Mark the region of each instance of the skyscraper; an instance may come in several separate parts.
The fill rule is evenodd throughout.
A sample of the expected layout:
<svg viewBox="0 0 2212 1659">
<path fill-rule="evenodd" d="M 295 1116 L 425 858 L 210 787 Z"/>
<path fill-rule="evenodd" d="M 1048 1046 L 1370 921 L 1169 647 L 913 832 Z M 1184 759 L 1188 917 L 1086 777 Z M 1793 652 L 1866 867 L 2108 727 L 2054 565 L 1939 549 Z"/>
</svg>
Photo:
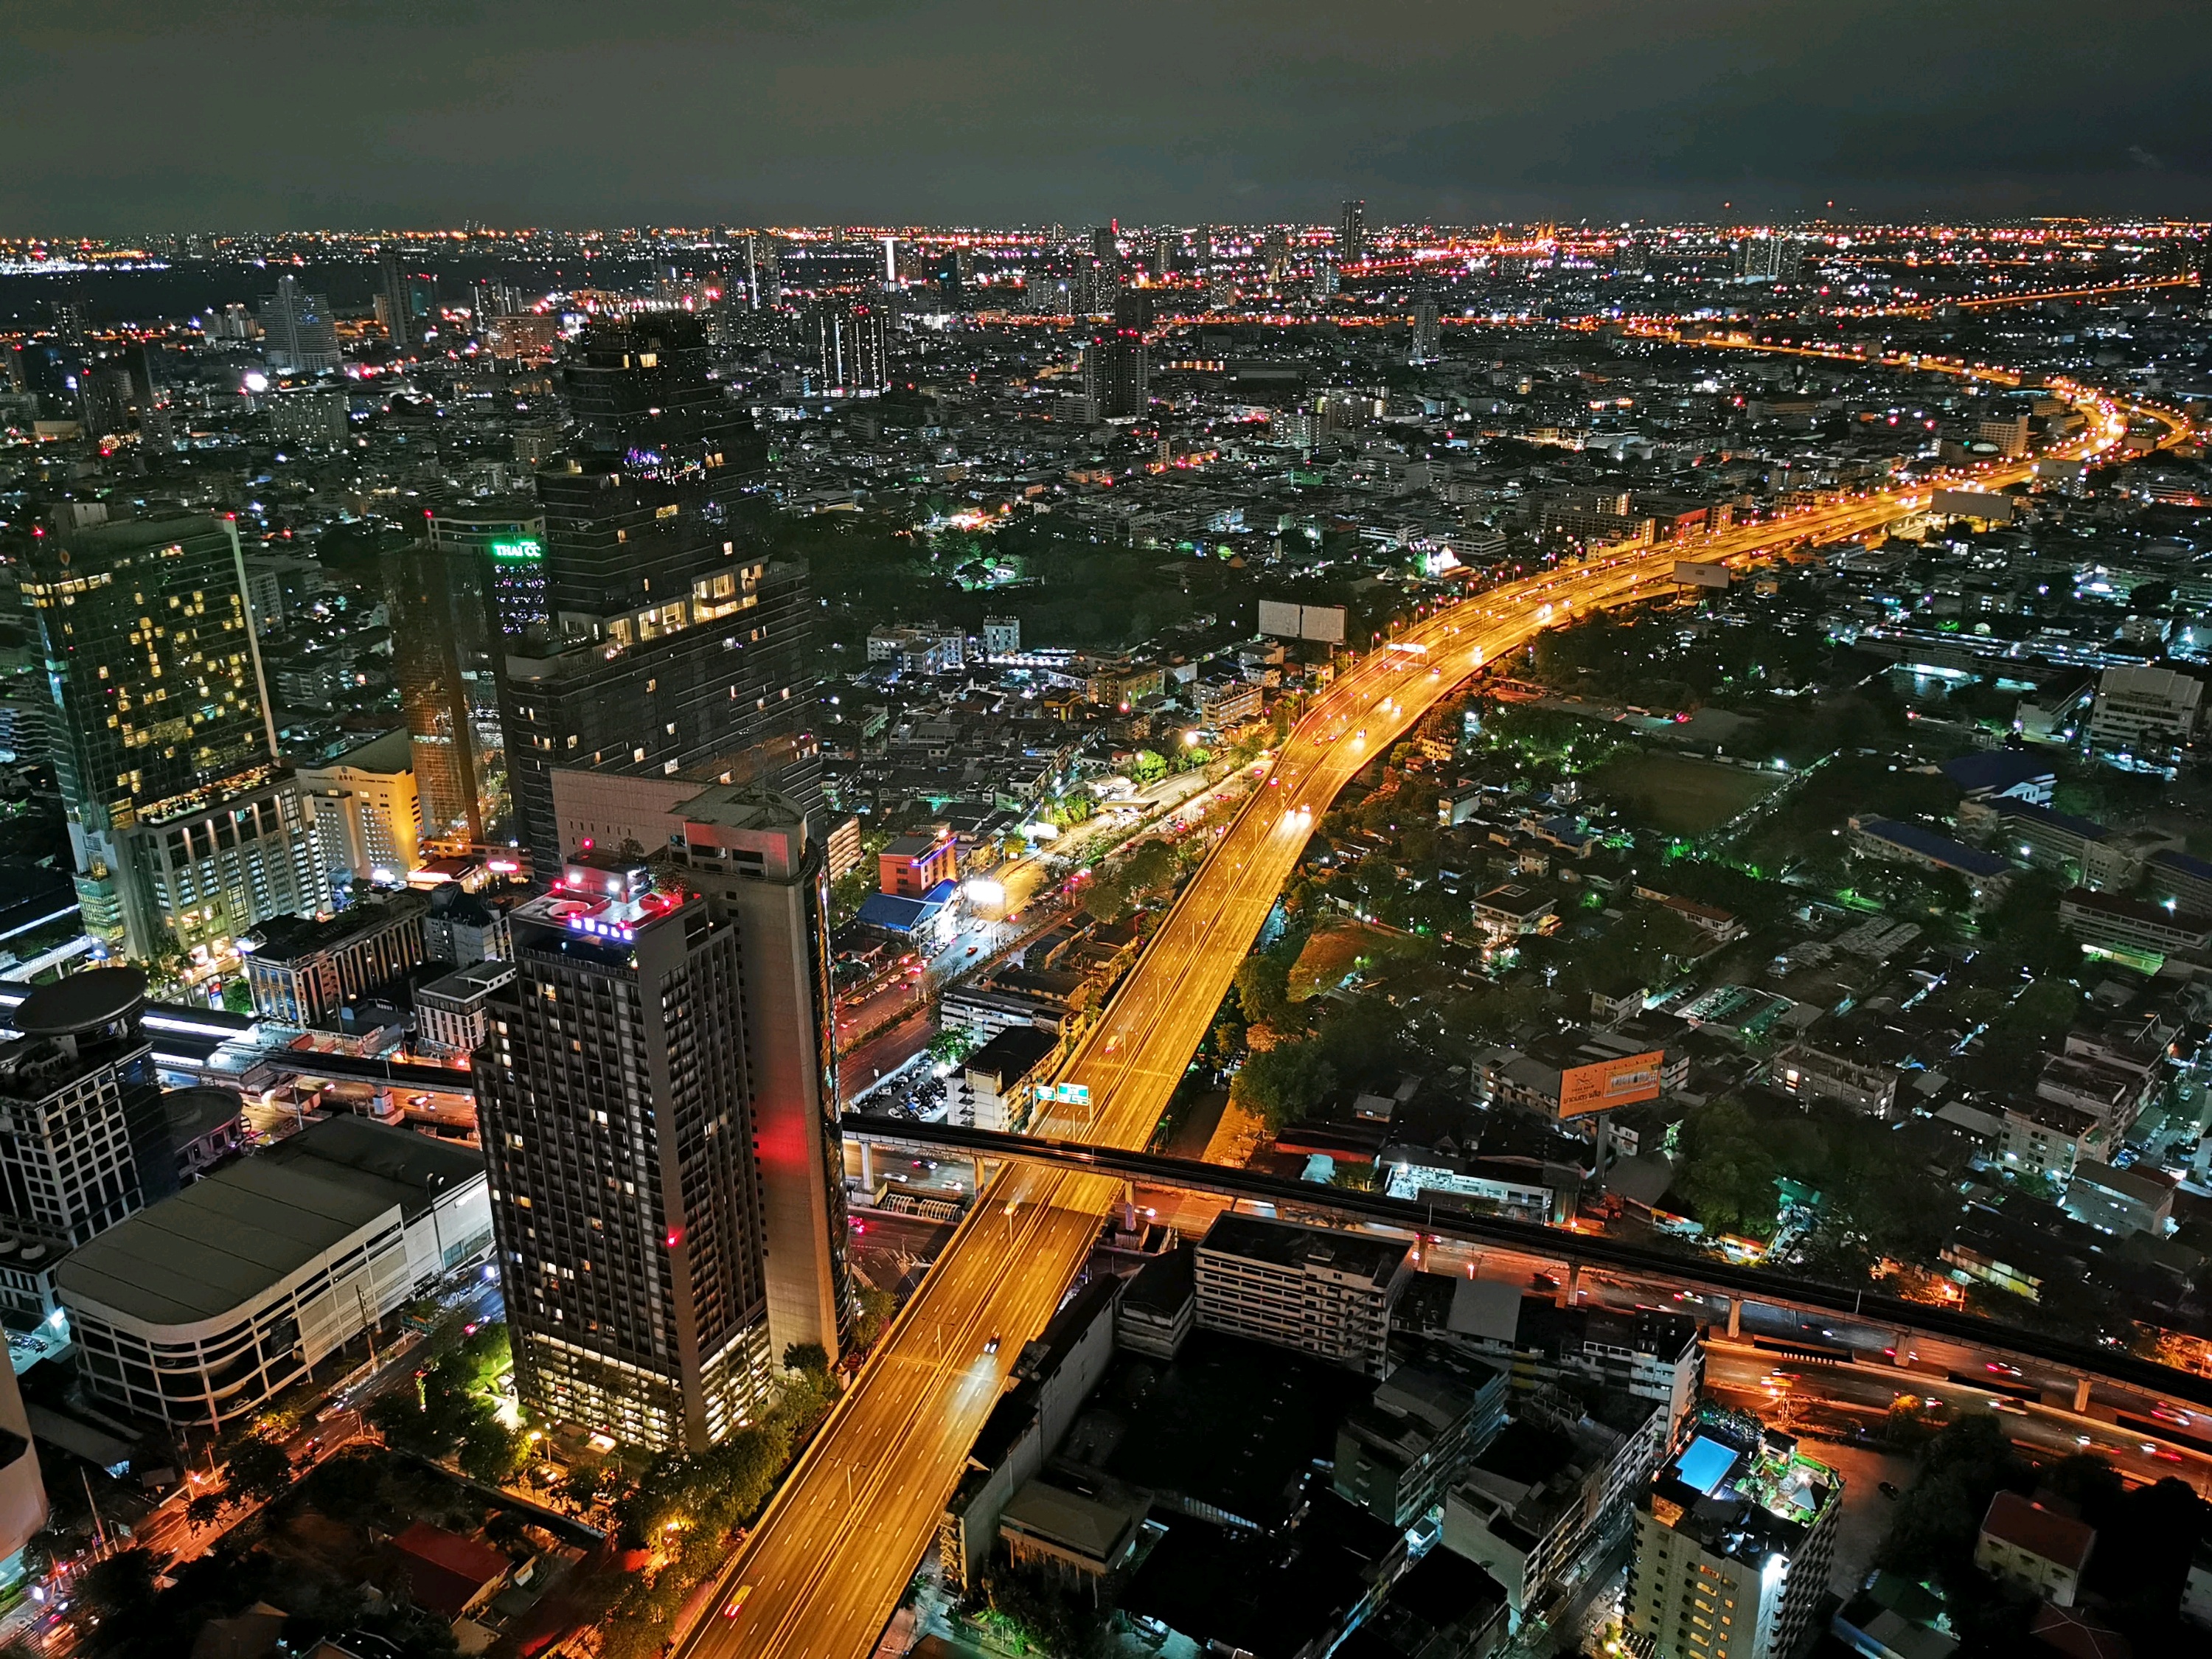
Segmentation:
<svg viewBox="0 0 2212 1659">
<path fill-rule="evenodd" d="M 314 908 L 325 899 L 294 779 L 281 769 L 234 523 L 194 514 L 106 523 L 103 508 L 77 506 L 34 532 L 22 567 L 22 599 L 36 620 L 58 713 L 54 751 L 87 930 L 142 961 L 169 945 L 216 952 L 262 919 Z"/>
<path fill-rule="evenodd" d="M 566 860 L 558 886 L 513 915 L 516 975 L 490 1006 L 491 1035 L 476 1059 L 477 1099 L 520 1396 L 537 1413 L 652 1447 L 701 1449 L 722 1438 L 766 1405 L 775 1369 L 769 1340 L 760 1173 L 754 1154 L 739 928 L 712 919 L 705 898 L 684 885 L 659 886 L 643 860 L 585 850 Z"/>
<path fill-rule="evenodd" d="M 805 336 L 810 362 L 823 389 L 852 392 L 881 392 L 888 384 L 888 352 L 884 307 L 878 303 L 830 301 L 811 309 L 805 317 Z"/>
<path fill-rule="evenodd" d="M 278 277 L 275 292 L 263 298 L 259 317 L 265 333 L 264 359 L 270 368 L 285 373 L 317 374 L 340 368 L 343 362 L 326 296 L 301 289 L 295 277 L 289 274 Z"/>
<path fill-rule="evenodd" d="M 1091 234 L 1092 256 L 1102 266 L 1118 271 L 1121 262 L 1118 234 L 1115 228 L 1109 226 L 1094 228 Z"/>
<path fill-rule="evenodd" d="M 1412 316 L 1410 359 L 1413 364 L 1425 364 L 1437 361 L 1441 355 L 1441 331 L 1438 305 L 1432 300 L 1420 300 L 1414 304 Z"/>
<path fill-rule="evenodd" d="M 420 343 L 420 336 L 416 327 L 410 283 L 399 264 L 397 249 L 388 243 L 379 247 L 380 289 L 376 301 L 379 319 L 384 325 L 392 348 L 403 351 Z"/>
<path fill-rule="evenodd" d="M 483 842 L 495 794 L 474 694 L 492 695 L 484 588 L 468 551 L 453 551 L 427 538 L 386 557 L 386 597 L 392 637 L 392 674 L 408 731 L 423 833 L 434 838 L 459 836 L 473 844 Z"/>
<path fill-rule="evenodd" d="M 566 470 L 540 472 L 538 486 L 546 520 L 544 625 L 501 654 L 500 695 L 508 775 L 520 837 L 547 861 L 561 853 L 554 827 L 550 772 L 556 765 L 660 776 L 810 729 L 812 715 L 804 572 L 744 544 L 731 508 L 763 465 L 764 448 L 748 416 L 708 377 L 703 322 L 679 313 L 592 326 L 562 371 L 579 436 Z M 782 781 L 813 808 L 820 787 L 812 769 Z"/>
<path fill-rule="evenodd" d="M 1262 241 L 1261 259 L 1264 276 L 1270 286 L 1279 285 L 1288 270 L 1290 261 L 1290 244 L 1287 232 L 1278 226 L 1267 231 Z"/>
<path fill-rule="evenodd" d="M 1339 264 L 1356 263 L 1364 259 L 1368 252 L 1364 198 L 1344 200 L 1337 246 Z"/>
<path fill-rule="evenodd" d="M 1101 333 L 1085 347 L 1083 360 L 1084 391 L 1100 416 L 1108 419 L 1141 417 L 1149 411 L 1148 350 L 1142 334 L 1135 328 L 1116 327 Z"/>
<path fill-rule="evenodd" d="M 1634 1556 L 1624 1601 L 1625 1623 L 1639 1651 L 1658 1659 L 1788 1659 L 1801 1645 L 1827 1585 L 1842 1506 L 1843 1480 L 1832 1469 L 1798 1453 L 1795 1437 L 1733 1413 L 1702 1407 L 1686 1419 L 1681 1444 L 1640 1497 L 1636 1510 Z"/>
</svg>

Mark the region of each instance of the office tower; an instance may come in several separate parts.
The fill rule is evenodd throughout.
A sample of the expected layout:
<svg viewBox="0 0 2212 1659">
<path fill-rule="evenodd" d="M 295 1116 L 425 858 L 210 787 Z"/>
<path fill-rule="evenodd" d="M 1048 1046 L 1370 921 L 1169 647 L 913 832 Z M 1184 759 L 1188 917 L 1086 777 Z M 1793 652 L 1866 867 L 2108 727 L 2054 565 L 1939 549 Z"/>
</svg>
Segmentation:
<svg viewBox="0 0 2212 1659">
<path fill-rule="evenodd" d="M 1316 259 L 1312 267 L 1311 283 L 1312 298 L 1316 301 L 1322 301 L 1334 296 L 1339 292 L 1339 274 L 1337 266 L 1332 260 L 1323 258 Z"/>
<path fill-rule="evenodd" d="M 263 297 L 259 318 L 264 331 L 264 358 L 270 368 L 283 373 L 315 374 L 339 368 L 342 359 L 326 296 L 302 290 L 295 276 L 288 274 L 278 277 L 275 292 Z"/>
<path fill-rule="evenodd" d="M 392 635 L 392 673 L 409 737 L 423 834 L 434 839 L 454 836 L 481 844 L 495 795 L 472 689 L 493 694 L 483 586 L 467 550 L 452 550 L 424 539 L 386 557 L 386 595 Z"/>
<path fill-rule="evenodd" d="M 178 1187 L 149 1040 L 141 1026 L 147 982 L 138 969 L 121 966 L 91 969 L 33 992 L 15 1011 L 15 1034 L 0 1044 L 0 1210 L 9 1230 L 27 1240 L 41 1241 L 56 1254 L 74 1249 Z M 31 1267 L 18 1252 L 10 1265 Z"/>
<path fill-rule="evenodd" d="M 887 287 L 896 287 L 898 282 L 897 247 L 899 240 L 895 236 L 887 235 L 881 238 L 884 260 L 883 279 Z"/>
<path fill-rule="evenodd" d="M 1280 228 L 1268 229 L 1262 240 L 1261 264 L 1266 282 L 1272 287 L 1279 284 L 1288 270 L 1290 263 L 1290 246 L 1287 231 Z"/>
<path fill-rule="evenodd" d="M 548 861 L 557 854 L 550 775 L 556 766 L 661 776 L 809 730 L 812 717 L 805 572 L 739 544 L 730 508 L 764 464 L 764 448 L 749 418 L 708 375 L 704 321 L 683 313 L 659 313 L 589 328 L 562 373 L 579 435 L 567 470 L 540 472 L 538 487 L 546 520 L 546 625 L 500 655 L 500 700 L 515 823 L 522 841 Z M 815 762 L 782 781 L 812 808 L 820 795 Z"/>
<path fill-rule="evenodd" d="M 1796 1437 L 1735 1413 L 1702 1407 L 1689 1418 L 1677 1454 L 1650 1481 L 1636 1506 L 1634 1555 L 1625 1598 L 1625 1622 L 1638 1650 L 1658 1659 L 1787 1659 L 1798 1650 L 1826 1588 L 1842 1505 L 1842 1480 L 1832 1469 L 1797 1453 Z"/>
<path fill-rule="evenodd" d="M 1422 300 L 1414 304 L 1412 319 L 1410 362 L 1415 365 L 1437 362 L 1441 356 L 1441 329 L 1438 307 L 1433 301 Z"/>
<path fill-rule="evenodd" d="M 1358 263 L 1367 257 L 1367 240 L 1364 199 L 1344 200 L 1338 240 L 1338 258 L 1340 264 Z"/>
<path fill-rule="evenodd" d="M 82 347 L 87 332 L 87 307 L 82 295 L 74 293 L 65 297 L 48 301 L 48 306 L 55 334 L 61 342 L 71 347 Z"/>
<path fill-rule="evenodd" d="M 1193 252 L 1194 261 L 1201 271 L 1212 262 L 1215 252 L 1214 228 L 1209 224 L 1198 227 L 1194 240 Z"/>
<path fill-rule="evenodd" d="M 881 304 L 832 301 L 815 307 L 808 313 L 805 325 L 805 340 L 810 362 L 821 389 L 849 392 L 880 392 L 888 385 L 887 343 L 884 308 Z"/>
<path fill-rule="evenodd" d="M 643 860 L 586 850 L 566 860 L 558 886 L 513 915 L 516 976 L 489 1005 L 491 1035 L 475 1060 L 477 1100 L 520 1397 L 545 1419 L 595 1428 L 635 1445 L 699 1449 L 724 1437 L 768 1404 L 774 1370 L 766 1314 L 761 1184 L 753 1148 L 738 928 L 713 921 L 703 896 L 681 887 L 659 888 Z"/>
<path fill-rule="evenodd" d="M 399 264 L 397 249 L 387 243 L 379 247 L 380 290 L 376 298 L 377 314 L 394 349 L 403 351 L 420 343 L 420 335 L 416 327 L 409 282 Z"/>
<path fill-rule="evenodd" d="M 849 1341 L 852 1308 L 846 1251 L 848 1235 L 834 1054 L 823 844 L 810 833 L 805 811 L 793 799 L 754 785 L 711 788 L 676 809 L 681 830 L 665 842 L 684 881 L 700 889 L 714 921 L 734 925 L 739 941 L 744 1044 L 754 1150 L 761 1188 L 769 1350 L 779 1358 L 791 1344 L 817 1343 L 834 1359 Z"/>
<path fill-rule="evenodd" d="M 1151 263 L 1152 274 L 1156 280 L 1166 278 L 1171 272 L 1178 240 L 1172 233 L 1166 231 L 1154 233 Z"/>
<path fill-rule="evenodd" d="M 545 518 L 535 500 L 527 496 L 452 502 L 428 510 L 427 518 L 431 544 L 465 562 L 463 580 L 473 580 L 481 587 L 487 659 L 507 641 L 521 641 L 550 622 L 545 572 Z M 478 702 L 496 714 L 496 694 Z"/>
<path fill-rule="evenodd" d="M 746 283 L 750 309 L 757 310 L 777 307 L 781 301 L 781 257 L 779 246 L 772 237 L 754 234 L 744 238 Z"/>
<path fill-rule="evenodd" d="M 1117 271 L 1121 262 L 1117 233 L 1112 227 L 1098 227 L 1091 231 L 1091 255 L 1103 267 Z"/>
<path fill-rule="evenodd" d="M 100 507 L 76 506 L 34 532 L 21 565 L 23 600 L 36 619 L 58 714 L 54 753 L 87 930 L 141 961 L 173 945 L 204 958 L 264 917 L 316 908 L 329 894 L 319 879 L 295 780 L 281 769 L 234 523 L 190 514 L 107 523 Z"/>
<path fill-rule="evenodd" d="M 1103 419 L 1138 418 L 1149 412 L 1148 379 L 1148 352 L 1141 333 L 1133 329 L 1116 327 L 1097 337 L 1085 347 L 1083 362 L 1084 392 Z"/>
</svg>

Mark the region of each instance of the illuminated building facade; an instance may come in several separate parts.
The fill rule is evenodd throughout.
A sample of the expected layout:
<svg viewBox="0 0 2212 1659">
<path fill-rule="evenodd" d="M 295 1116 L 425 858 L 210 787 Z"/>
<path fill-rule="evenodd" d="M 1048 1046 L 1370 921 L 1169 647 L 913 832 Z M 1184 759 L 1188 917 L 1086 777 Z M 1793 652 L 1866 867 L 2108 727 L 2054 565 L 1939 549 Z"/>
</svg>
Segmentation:
<svg viewBox="0 0 2212 1659">
<path fill-rule="evenodd" d="M 530 637 L 507 642 L 500 658 L 500 696 L 516 827 L 524 843 L 547 855 L 557 847 L 550 773 L 560 767 L 662 776 L 810 730 L 813 714 L 805 572 L 744 544 L 732 509 L 763 467 L 765 449 L 749 417 L 708 375 L 704 325 L 689 314 L 666 313 L 592 326 L 563 372 L 580 440 L 567 468 L 538 477 L 545 520 L 545 623 Z M 793 749 L 809 757 L 777 781 L 814 807 L 820 790 L 810 743 Z"/>
<path fill-rule="evenodd" d="M 235 526 L 228 520 L 190 514 L 107 523 L 101 509 L 78 507 L 34 532 L 21 567 L 23 603 L 36 622 L 58 716 L 52 744 L 88 932 L 142 960 L 169 945 L 206 954 L 267 917 L 313 908 L 326 897 L 295 780 L 280 768 Z"/>
<path fill-rule="evenodd" d="M 727 1436 L 767 1405 L 772 1375 L 761 1175 L 756 1155 L 751 1060 L 745 1047 L 741 929 L 714 918 L 705 898 L 690 886 L 659 885 L 642 860 L 586 850 L 566 860 L 558 884 L 513 915 L 515 977 L 486 1006 L 489 1032 L 475 1060 L 477 1100 L 520 1397 L 540 1415 L 655 1448 L 702 1448 Z"/>
</svg>

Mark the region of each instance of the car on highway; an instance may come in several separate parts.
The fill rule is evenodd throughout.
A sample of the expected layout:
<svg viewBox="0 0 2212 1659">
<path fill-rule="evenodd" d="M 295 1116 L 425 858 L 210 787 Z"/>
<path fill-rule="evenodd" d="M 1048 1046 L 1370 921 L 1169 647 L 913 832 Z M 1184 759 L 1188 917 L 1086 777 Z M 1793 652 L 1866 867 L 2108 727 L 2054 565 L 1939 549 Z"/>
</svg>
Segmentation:
<svg viewBox="0 0 2212 1659">
<path fill-rule="evenodd" d="M 740 1586 L 723 1607 L 722 1616 L 726 1619 L 734 1619 L 750 1597 L 753 1587 L 749 1584 Z"/>
<path fill-rule="evenodd" d="M 994 1332 L 988 1340 L 984 1346 L 983 1352 L 987 1355 L 994 1355 L 999 1351 L 1000 1344 L 1000 1335 Z"/>
</svg>

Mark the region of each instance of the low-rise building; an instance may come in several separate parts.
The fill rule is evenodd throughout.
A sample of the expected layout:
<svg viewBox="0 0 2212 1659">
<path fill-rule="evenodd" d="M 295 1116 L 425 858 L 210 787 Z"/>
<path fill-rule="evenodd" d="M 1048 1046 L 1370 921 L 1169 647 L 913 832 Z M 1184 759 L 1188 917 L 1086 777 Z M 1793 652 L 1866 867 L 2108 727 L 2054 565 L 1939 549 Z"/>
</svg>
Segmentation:
<svg viewBox="0 0 2212 1659">
<path fill-rule="evenodd" d="M 2068 1186 L 2063 1206 L 2075 1218 L 2107 1232 L 2124 1237 L 2143 1233 L 2162 1239 L 2171 1227 L 2177 1182 L 2160 1171 L 2137 1167 L 2118 1169 L 2100 1161 L 2078 1161 Z"/>
<path fill-rule="evenodd" d="M 2057 1607 L 2072 1607 L 2079 1592 L 2081 1576 L 2096 1541 L 2095 1529 L 2056 1506 L 2056 1500 L 2037 1501 L 2002 1490 L 1992 1498 L 1978 1531 L 1973 1559 L 1976 1566 L 1991 1575 L 2021 1586 Z"/>
<path fill-rule="evenodd" d="M 1130 1278 L 1116 1309 L 1115 1340 L 1120 1346 L 1161 1359 L 1172 1360 L 1196 1326 L 1196 1303 L 1194 1249 L 1185 1241 L 1152 1257 Z"/>
<path fill-rule="evenodd" d="M 2160 767 L 2172 764 L 2190 744 L 2198 724 L 2203 684 L 2191 676 L 2150 665 L 2122 665 L 2105 669 L 2100 678 L 2087 728 L 2092 753 L 2138 764 Z"/>
<path fill-rule="evenodd" d="M 1887 1119 L 1895 1105 L 1899 1075 L 1893 1068 L 1868 1064 L 1805 1042 L 1789 1046 L 1775 1057 L 1769 1073 L 1775 1085 L 1784 1093 L 1804 1103 L 1831 1100 L 1873 1118 Z"/>
<path fill-rule="evenodd" d="M 1409 1245 L 1398 1239 L 1299 1226 L 1229 1211 L 1218 1216 L 1195 1251 L 1197 1323 L 1201 1328 L 1255 1339 L 1379 1376 L 1386 1370 L 1391 1310 L 1409 1274 Z"/>
<path fill-rule="evenodd" d="M 2044 1176 L 2063 1182 L 2070 1179 L 2080 1163 L 2101 1159 L 2113 1141 L 2106 1120 L 2075 1106 L 2042 1098 L 2008 1102 L 2004 1108 L 1996 1154 L 2008 1171 L 2024 1176 Z"/>
<path fill-rule="evenodd" d="M 1525 936 L 1544 934 L 1556 930 L 1560 922 L 1557 893 L 1525 883 L 1506 883 L 1485 892 L 1475 900 L 1474 915 L 1477 925 L 1492 945 L 1504 945 Z"/>
<path fill-rule="evenodd" d="M 240 941 L 257 1014 L 276 1024 L 301 1027 L 330 1024 L 348 1002 L 390 981 L 424 959 L 423 921 L 429 902 L 420 893 L 408 891 L 357 903 L 325 921 L 307 916 L 277 917 L 264 922 Z"/>
<path fill-rule="evenodd" d="M 2077 887 L 2061 897 L 2059 923 L 2085 946 L 2145 957 L 2181 956 L 2202 960 L 2212 949 L 2212 916 Z"/>
<path fill-rule="evenodd" d="M 1348 1413 L 1337 1430 L 1334 1478 L 1336 1492 L 1393 1525 L 1407 1526 L 1431 1510 L 1475 1450 L 1488 1441 L 1504 1419 L 1510 1379 L 1502 1367 L 1438 1351 L 1419 1361 L 1401 1364 L 1379 1385 L 1370 1401 Z"/>
<path fill-rule="evenodd" d="M 1965 880 L 1978 903 L 1991 902 L 2007 886 L 2012 868 L 2006 860 L 1995 854 L 1975 848 L 1917 824 L 1873 816 L 1853 816 L 1849 821 L 1853 848 L 1858 853 L 1887 861 L 1907 864 L 1929 871 L 1953 872 Z"/>
<path fill-rule="evenodd" d="M 256 1411 L 321 1360 L 403 1307 L 449 1269 L 485 1252 L 492 1242 L 485 1166 L 475 1151 L 351 1116 L 319 1122 L 268 1152 L 222 1167 L 76 1250 L 57 1273 L 57 1291 L 83 1354 L 83 1375 L 94 1393 L 128 1411 L 181 1427 L 226 1423 Z"/>
<path fill-rule="evenodd" d="M 946 1121 L 963 1127 L 1018 1133 L 1027 1132 L 1032 1120 L 1036 1102 L 1036 1077 L 1058 1046 L 1057 1036 L 1036 1025 L 1013 1025 L 1005 1028 L 967 1060 L 957 1086 L 947 1092 Z"/>
<path fill-rule="evenodd" d="M 1662 1414 L 1654 1403 L 1613 1393 L 1587 1400 L 1559 1389 L 1544 1389 L 1517 1402 L 1513 1419 L 1473 1460 L 1445 1498 L 1442 1541 L 1446 1547 L 1481 1566 L 1504 1588 L 1514 1626 L 1533 1613 L 1541 1616 L 1583 1553 L 1650 1476 L 1665 1438 L 1651 1431 Z"/>
<path fill-rule="evenodd" d="M 954 880 L 957 875 L 957 836 L 949 824 L 939 824 L 931 834 L 901 836 L 886 844 L 878 855 L 878 884 L 881 894 L 915 900 L 922 899 L 942 883 Z"/>
<path fill-rule="evenodd" d="M 417 1047 L 446 1057 L 471 1055 L 483 1044 L 489 1032 L 490 1006 L 497 992 L 514 978 L 516 970 L 511 961 L 489 961 L 472 963 L 417 988 L 415 995 Z"/>
</svg>

